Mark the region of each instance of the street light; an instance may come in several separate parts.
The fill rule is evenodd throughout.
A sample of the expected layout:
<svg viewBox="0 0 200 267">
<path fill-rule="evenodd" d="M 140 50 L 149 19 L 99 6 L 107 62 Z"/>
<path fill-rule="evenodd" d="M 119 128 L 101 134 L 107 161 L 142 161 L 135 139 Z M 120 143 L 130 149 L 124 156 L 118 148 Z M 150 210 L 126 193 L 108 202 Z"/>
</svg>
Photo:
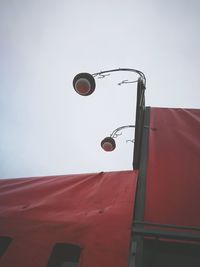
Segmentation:
<svg viewBox="0 0 200 267">
<path fill-rule="evenodd" d="M 88 96 L 92 94 L 95 90 L 96 85 L 94 77 L 100 78 L 104 78 L 114 72 L 123 71 L 136 73 L 139 76 L 137 80 L 130 81 L 126 80 L 121 81 L 118 85 L 126 84 L 131 83 L 137 83 L 137 96 L 136 113 L 135 126 L 131 125 L 125 126 L 120 127 L 113 131 L 113 132 L 110 136 L 103 139 L 101 143 L 101 148 L 107 152 L 111 152 L 116 148 L 116 144 L 114 138 L 117 138 L 116 132 L 125 128 L 130 127 L 135 127 L 135 139 L 134 151 L 133 168 L 139 168 L 140 152 L 141 142 L 143 130 L 143 122 L 145 107 L 145 98 L 144 94 L 146 87 L 146 78 L 143 72 L 136 69 L 126 68 L 121 68 L 117 69 L 113 69 L 91 74 L 89 73 L 80 73 L 75 76 L 73 80 L 73 86 L 75 91 L 80 95 L 84 96 Z"/>
<path fill-rule="evenodd" d="M 126 128 L 132 128 L 136 126 L 132 125 L 128 125 L 126 126 L 122 126 L 114 130 L 109 137 L 104 138 L 101 142 L 101 146 L 104 151 L 109 152 L 113 151 L 116 147 L 115 138 L 117 138 L 120 134 L 121 136 L 121 132 L 119 135 L 118 132 Z"/>
<path fill-rule="evenodd" d="M 95 89 L 96 85 L 94 77 L 101 78 L 103 78 L 109 75 L 110 75 L 111 72 L 124 71 L 134 72 L 138 74 L 140 76 L 138 80 L 132 81 L 124 80 L 117 85 L 120 85 L 130 83 L 138 83 L 139 79 L 143 84 L 145 88 L 146 84 L 146 79 L 144 73 L 140 71 L 135 69 L 125 68 L 118 68 L 120 69 L 115 69 L 104 71 L 92 74 L 88 73 L 80 73 L 75 76 L 73 80 L 73 86 L 76 92 L 79 94 L 83 96 L 87 96 L 93 93 Z"/>
</svg>

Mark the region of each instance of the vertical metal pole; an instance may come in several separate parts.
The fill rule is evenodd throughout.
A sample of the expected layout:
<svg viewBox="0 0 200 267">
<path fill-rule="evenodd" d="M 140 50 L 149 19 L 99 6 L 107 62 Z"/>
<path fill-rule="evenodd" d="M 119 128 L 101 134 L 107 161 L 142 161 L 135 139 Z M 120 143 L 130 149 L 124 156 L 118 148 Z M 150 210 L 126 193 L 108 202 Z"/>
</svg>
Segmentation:
<svg viewBox="0 0 200 267">
<path fill-rule="evenodd" d="M 148 125 L 149 127 L 150 119 L 150 109 L 148 106 L 145 110 L 144 115 L 143 132 L 141 141 L 140 154 L 140 159 L 138 180 L 137 184 L 136 197 L 134 210 L 133 221 L 138 220 L 143 221 L 144 217 L 145 202 L 146 184 L 146 178 L 147 158 L 148 142 L 149 130 Z M 134 235 L 134 232 L 132 227 L 132 242 L 130 252 L 129 263 L 129 267 L 142 267 L 143 263 L 143 238 L 142 236 Z"/>
</svg>

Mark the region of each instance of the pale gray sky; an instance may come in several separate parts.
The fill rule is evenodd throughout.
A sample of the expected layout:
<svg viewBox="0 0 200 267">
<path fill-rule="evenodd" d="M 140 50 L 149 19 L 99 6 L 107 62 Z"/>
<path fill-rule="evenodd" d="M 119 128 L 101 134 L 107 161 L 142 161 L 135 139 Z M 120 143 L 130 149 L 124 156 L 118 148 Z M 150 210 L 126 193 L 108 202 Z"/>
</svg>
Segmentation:
<svg viewBox="0 0 200 267">
<path fill-rule="evenodd" d="M 97 87 L 95 93 L 88 97 L 82 97 L 76 94 L 72 88 L 72 78 L 79 72 L 95 72 L 108 69 L 122 67 L 137 68 L 146 74 L 147 79 L 146 102 L 148 106 L 195 108 L 199 108 L 200 96 L 199 84 L 200 70 L 200 1 L 196 0 L 142 0 L 138 1 L 96 0 L 0 0 L 0 7 L 0 119 L 1 123 L 0 140 L 0 178 L 79 173 L 118 170 L 127 170 L 132 168 L 132 143 L 126 143 L 126 139 L 132 139 L 133 135 L 132 129 L 125 130 L 117 140 L 117 149 L 111 153 L 106 153 L 101 150 L 100 145 L 101 140 L 119 126 L 134 123 L 136 85 L 132 84 L 121 86 L 116 86 L 121 79 L 136 78 L 127 73 L 117 73 L 103 80 L 97 80 Z"/>
</svg>

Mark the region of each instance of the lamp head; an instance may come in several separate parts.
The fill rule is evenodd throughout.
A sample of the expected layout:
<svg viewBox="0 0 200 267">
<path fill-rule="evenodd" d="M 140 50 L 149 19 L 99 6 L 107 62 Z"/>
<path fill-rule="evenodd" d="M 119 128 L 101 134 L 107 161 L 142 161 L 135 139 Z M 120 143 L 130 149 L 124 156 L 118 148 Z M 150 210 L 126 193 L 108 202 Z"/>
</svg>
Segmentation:
<svg viewBox="0 0 200 267">
<path fill-rule="evenodd" d="M 95 85 L 96 86 L 94 77 L 91 74 L 87 73 L 80 73 L 76 75 L 73 80 L 73 86 L 76 92 L 81 95 L 83 96 L 87 96 L 93 93 L 95 89 Z"/>
<path fill-rule="evenodd" d="M 101 143 L 101 146 L 104 151 L 109 152 L 113 151 L 116 147 L 116 145 L 115 140 L 111 137 L 107 137 L 103 139 Z"/>
</svg>

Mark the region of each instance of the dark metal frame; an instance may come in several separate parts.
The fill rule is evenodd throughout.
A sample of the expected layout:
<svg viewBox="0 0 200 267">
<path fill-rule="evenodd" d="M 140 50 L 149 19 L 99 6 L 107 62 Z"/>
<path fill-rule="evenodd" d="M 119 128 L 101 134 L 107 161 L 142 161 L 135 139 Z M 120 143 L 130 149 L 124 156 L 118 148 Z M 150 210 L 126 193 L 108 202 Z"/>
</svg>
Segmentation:
<svg viewBox="0 0 200 267">
<path fill-rule="evenodd" d="M 133 223 L 134 225 L 133 230 L 134 234 L 151 237 L 158 238 L 163 238 L 179 240 L 196 241 L 200 241 L 200 227 L 186 226 L 179 225 L 165 224 L 154 223 L 145 221 L 134 221 Z M 165 229 L 163 231 L 162 227 L 163 228 Z M 157 229 L 152 229 L 155 228 Z"/>
<path fill-rule="evenodd" d="M 188 232 L 180 232 L 161 230 L 147 229 L 136 227 L 133 228 L 133 233 L 136 235 L 148 237 L 159 238 L 172 239 L 177 240 L 194 241 L 200 241 L 200 234 Z"/>
<path fill-rule="evenodd" d="M 182 230 L 193 231 L 199 231 L 200 233 L 200 227 L 190 226 L 175 225 L 171 224 L 162 224 L 156 223 L 145 221 L 136 221 L 136 220 L 132 223 L 135 225 L 143 225 L 149 227 L 167 228 Z"/>
</svg>

